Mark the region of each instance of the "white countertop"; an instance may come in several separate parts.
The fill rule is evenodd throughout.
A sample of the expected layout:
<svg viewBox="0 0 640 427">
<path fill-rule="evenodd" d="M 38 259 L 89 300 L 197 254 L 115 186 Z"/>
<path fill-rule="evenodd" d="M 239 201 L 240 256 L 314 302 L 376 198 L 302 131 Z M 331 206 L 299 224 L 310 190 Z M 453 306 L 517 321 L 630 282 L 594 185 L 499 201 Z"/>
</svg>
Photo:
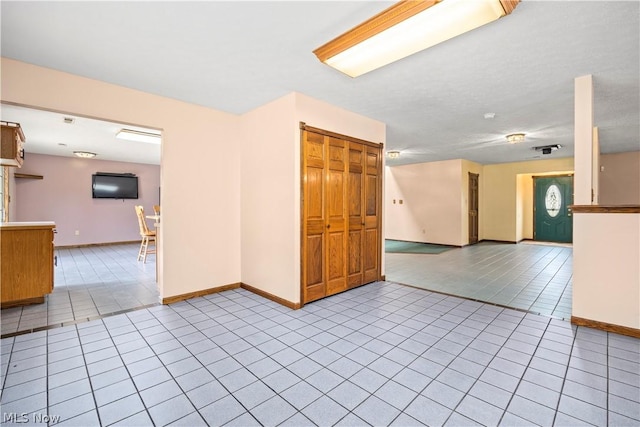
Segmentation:
<svg viewBox="0 0 640 427">
<path fill-rule="evenodd" d="M 8 222 L 0 223 L 0 228 L 6 228 L 27 227 L 55 227 L 55 222 L 51 221 L 32 221 L 30 222 Z"/>
</svg>

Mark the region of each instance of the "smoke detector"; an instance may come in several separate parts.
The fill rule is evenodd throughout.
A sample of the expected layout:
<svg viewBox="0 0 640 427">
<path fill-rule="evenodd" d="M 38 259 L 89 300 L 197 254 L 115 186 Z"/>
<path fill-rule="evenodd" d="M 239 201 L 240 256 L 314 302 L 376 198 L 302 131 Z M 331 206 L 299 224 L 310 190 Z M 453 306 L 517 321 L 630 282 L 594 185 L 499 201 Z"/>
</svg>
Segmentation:
<svg viewBox="0 0 640 427">
<path fill-rule="evenodd" d="M 554 145 L 539 146 L 533 147 L 534 150 L 539 151 L 540 151 L 545 155 L 551 154 L 552 152 L 557 150 L 562 147 L 561 145 L 557 144 L 552 144 Z"/>
</svg>

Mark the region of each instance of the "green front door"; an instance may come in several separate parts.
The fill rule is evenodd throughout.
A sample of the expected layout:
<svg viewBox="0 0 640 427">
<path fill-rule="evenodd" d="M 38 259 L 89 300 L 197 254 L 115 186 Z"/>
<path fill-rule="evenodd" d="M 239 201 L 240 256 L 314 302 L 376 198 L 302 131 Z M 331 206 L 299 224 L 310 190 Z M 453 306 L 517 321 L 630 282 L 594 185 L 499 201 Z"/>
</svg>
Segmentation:
<svg viewBox="0 0 640 427">
<path fill-rule="evenodd" d="M 535 177 L 534 180 L 534 216 L 535 220 L 534 225 L 534 240 L 540 241 L 561 242 L 568 243 L 572 242 L 572 217 L 569 207 L 573 202 L 573 176 L 557 176 L 555 177 Z"/>
</svg>

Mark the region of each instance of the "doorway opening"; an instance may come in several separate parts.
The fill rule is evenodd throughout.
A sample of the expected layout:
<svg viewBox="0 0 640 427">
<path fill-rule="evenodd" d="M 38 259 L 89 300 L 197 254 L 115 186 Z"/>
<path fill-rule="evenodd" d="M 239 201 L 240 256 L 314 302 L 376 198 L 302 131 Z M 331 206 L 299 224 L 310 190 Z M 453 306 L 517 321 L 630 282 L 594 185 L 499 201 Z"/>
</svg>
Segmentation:
<svg viewBox="0 0 640 427">
<path fill-rule="evenodd" d="M 161 139 L 156 142 L 134 141 L 115 136 L 124 129 L 160 134 L 160 130 L 69 113 L 3 103 L 3 120 L 20 123 L 25 130 L 27 141 L 25 145 L 26 158 L 20 174 L 5 170 L 9 188 L 2 195 L 11 193 L 11 202 L 4 205 L 9 221 L 24 222 L 54 221 L 57 232 L 54 239 L 55 251 L 54 283 L 53 292 L 47 295 L 44 303 L 2 309 L 2 338 L 29 330 L 33 331 L 137 309 L 160 303 L 160 293 L 156 283 L 156 257 L 151 255 L 145 263 L 135 261 L 141 240 L 134 205 L 144 205 L 149 212 L 159 201 L 161 166 Z M 92 175 L 98 172 L 137 176 L 137 199 L 121 198 L 94 198 L 92 194 Z M 94 153 L 93 159 L 80 156 L 73 152 Z M 38 174 L 42 179 L 27 179 L 32 174 Z"/>
</svg>

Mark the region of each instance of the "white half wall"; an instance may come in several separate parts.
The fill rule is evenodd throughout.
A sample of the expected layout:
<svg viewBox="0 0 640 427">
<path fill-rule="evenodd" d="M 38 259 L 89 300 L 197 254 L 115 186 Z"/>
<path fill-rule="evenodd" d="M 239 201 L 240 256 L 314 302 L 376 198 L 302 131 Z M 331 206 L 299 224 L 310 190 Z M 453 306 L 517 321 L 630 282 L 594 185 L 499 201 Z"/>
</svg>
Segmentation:
<svg viewBox="0 0 640 427">
<path fill-rule="evenodd" d="M 640 329 L 640 214 L 626 213 L 574 213 L 574 238 L 573 253 L 574 275 L 572 316 L 636 329 Z"/>
</svg>

